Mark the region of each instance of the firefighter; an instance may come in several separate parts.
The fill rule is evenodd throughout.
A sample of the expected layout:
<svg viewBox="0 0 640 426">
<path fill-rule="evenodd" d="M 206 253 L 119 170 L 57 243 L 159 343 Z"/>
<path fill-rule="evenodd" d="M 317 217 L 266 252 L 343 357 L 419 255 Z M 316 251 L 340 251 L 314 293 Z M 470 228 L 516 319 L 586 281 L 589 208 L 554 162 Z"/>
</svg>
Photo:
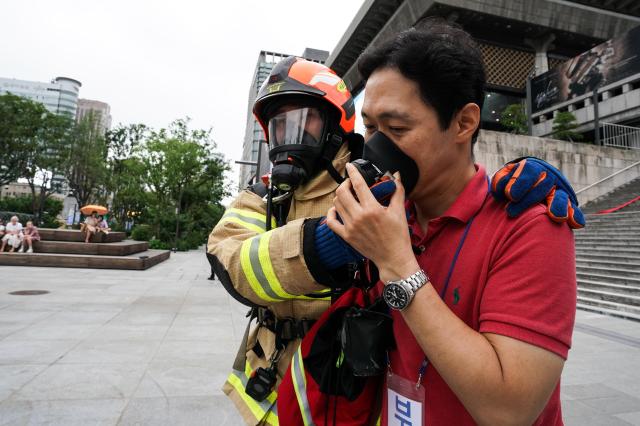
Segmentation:
<svg viewBox="0 0 640 426">
<path fill-rule="evenodd" d="M 223 387 L 248 425 L 278 425 L 278 417 L 276 405 L 277 389 L 302 338 L 329 305 L 332 297 L 351 286 L 355 270 L 361 265 L 361 256 L 327 228 L 324 216 L 333 204 L 336 190 L 346 174 L 346 164 L 362 156 L 363 138 L 354 133 L 355 111 L 353 99 L 344 82 L 327 66 L 290 56 L 276 65 L 259 91 L 252 111 L 264 130 L 270 148 L 269 157 L 273 165 L 267 184 L 259 180 L 238 194 L 209 236 L 207 254 L 212 270 L 230 295 L 250 308 L 250 319 L 231 372 Z M 523 203 L 511 202 L 514 215 L 545 199 L 546 193 L 526 192 L 546 180 L 534 178 L 549 165 L 531 168 L 531 162 L 516 160 L 499 178 L 520 181 Z M 498 187 L 499 196 L 505 191 L 503 185 Z"/>
<path fill-rule="evenodd" d="M 272 165 L 270 187 L 260 181 L 242 191 L 229 207 L 209 236 L 207 256 L 214 272 L 228 292 L 238 301 L 253 308 L 251 318 L 257 318 L 257 326 L 248 327 L 232 371 L 223 388 L 248 424 L 278 424 L 276 408 L 277 387 L 301 338 L 331 302 L 331 290 L 348 282 L 348 267 L 344 266 L 329 273 L 319 262 L 315 245 L 315 232 L 320 219 L 332 205 L 335 190 L 342 181 L 346 163 L 359 156 L 362 149 L 362 138 L 354 134 L 355 114 L 353 99 L 344 82 L 327 66 L 290 56 L 276 65 L 258 93 L 253 110 L 267 137 Z"/>
</svg>

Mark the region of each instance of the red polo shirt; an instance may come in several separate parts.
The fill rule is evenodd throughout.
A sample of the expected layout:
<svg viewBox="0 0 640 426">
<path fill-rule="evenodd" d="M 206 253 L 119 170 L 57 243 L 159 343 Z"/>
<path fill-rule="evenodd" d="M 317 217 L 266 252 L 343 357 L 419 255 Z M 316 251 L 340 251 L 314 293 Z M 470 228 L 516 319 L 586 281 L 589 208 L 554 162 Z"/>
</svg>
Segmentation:
<svg viewBox="0 0 640 426">
<path fill-rule="evenodd" d="M 413 216 L 410 220 L 413 244 L 425 249 L 417 258 L 419 264 L 428 274 L 435 289 L 441 293 L 455 253 L 469 220 L 474 218 L 455 264 L 444 299 L 448 307 L 471 328 L 483 333 L 493 333 L 511 337 L 546 349 L 566 359 L 570 346 L 576 306 L 576 279 L 574 241 L 572 232 L 568 226 L 551 222 L 541 204 L 529 209 L 516 218 L 509 218 L 504 210 L 505 204 L 497 201 L 488 194 L 488 180 L 483 166 L 476 166 L 477 172 L 448 210 L 442 216 L 429 221 L 426 236 Z M 424 425 L 472 425 L 476 423 L 433 366 L 429 365 L 423 380 L 426 396 Z M 392 371 L 412 381 L 416 380 L 424 354 L 401 315 L 393 311 L 394 331 L 398 349 L 389 354 Z M 559 383 L 535 425 L 562 425 L 560 398 L 560 384 Z M 386 412 L 382 416 L 386 425 Z"/>
</svg>

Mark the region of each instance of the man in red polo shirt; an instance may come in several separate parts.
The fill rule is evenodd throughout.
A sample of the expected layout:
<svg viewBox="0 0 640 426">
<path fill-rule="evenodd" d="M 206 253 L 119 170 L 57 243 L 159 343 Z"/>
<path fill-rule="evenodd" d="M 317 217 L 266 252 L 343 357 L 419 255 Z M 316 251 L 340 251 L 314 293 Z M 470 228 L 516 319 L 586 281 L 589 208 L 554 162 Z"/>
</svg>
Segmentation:
<svg viewBox="0 0 640 426">
<path fill-rule="evenodd" d="M 334 208 L 329 210 L 327 222 L 332 230 L 379 267 L 385 301 L 391 306 L 397 347 L 391 354 L 383 407 L 383 424 L 398 425 L 536 424 L 541 425 L 562 425 L 559 380 L 570 345 L 575 315 L 576 291 L 574 243 L 570 227 L 548 220 L 543 206 L 533 207 L 514 219 L 506 216 L 503 203 L 491 198 L 485 168 L 474 163 L 472 148 L 478 131 L 485 79 L 480 51 L 467 33 L 445 22 L 430 20 L 365 53 L 358 64 L 367 84 L 363 110 L 367 141 L 376 131 L 384 134 L 419 166 L 418 183 L 408 196 L 410 217 L 405 216 L 405 193 L 400 183 L 387 209 L 378 203 L 352 165 L 347 168 L 350 178 L 338 188 Z"/>
</svg>

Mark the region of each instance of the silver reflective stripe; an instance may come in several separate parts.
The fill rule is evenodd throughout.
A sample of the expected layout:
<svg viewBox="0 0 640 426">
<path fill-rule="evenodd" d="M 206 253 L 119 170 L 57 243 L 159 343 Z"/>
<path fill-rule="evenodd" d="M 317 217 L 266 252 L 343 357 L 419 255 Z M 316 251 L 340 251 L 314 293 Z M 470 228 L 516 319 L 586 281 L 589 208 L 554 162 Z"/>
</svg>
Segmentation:
<svg viewBox="0 0 640 426">
<path fill-rule="evenodd" d="M 255 218 L 250 217 L 234 212 L 228 212 L 223 215 L 223 218 L 228 217 L 234 217 L 240 219 L 245 222 L 252 224 L 259 227 L 263 229 L 265 229 L 265 221 L 262 221 Z"/>
<path fill-rule="evenodd" d="M 294 355 L 292 362 L 292 373 L 294 384 L 294 389 L 296 393 L 300 410 L 305 426 L 316 426 L 312 418 L 306 391 L 306 379 L 304 375 L 304 369 L 302 362 L 301 348 L 300 346 Z"/>
<path fill-rule="evenodd" d="M 265 275 L 260 262 L 259 256 L 259 252 L 260 238 L 253 238 L 251 242 L 249 254 L 249 259 L 255 276 L 259 283 L 261 287 L 268 296 L 276 300 L 290 300 L 276 294 L 271 287 L 270 283 Z"/>
</svg>

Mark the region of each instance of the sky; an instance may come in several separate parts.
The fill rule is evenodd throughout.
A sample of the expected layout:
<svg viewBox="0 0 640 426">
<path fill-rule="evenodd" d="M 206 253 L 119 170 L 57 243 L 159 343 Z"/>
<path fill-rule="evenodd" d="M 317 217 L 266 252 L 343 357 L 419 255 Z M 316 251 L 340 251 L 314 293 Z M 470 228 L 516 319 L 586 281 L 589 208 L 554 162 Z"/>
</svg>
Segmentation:
<svg viewBox="0 0 640 426">
<path fill-rule="evenodd" d="M 58 76 L 71 77 L 81 82 L 80 97 L 106 102 L 111 105 L 112 124 L 144 123 L 155 128 L 165 127 L 176 118 L 191 117 L 193 128 L 211 128 L 219 150 L 234 167 L 229 175 L 234 189 L 237 185 L 238 167 L 232 161 L 241 159 L 243 138 L 247 119 L 247 105 L 250 87 L 259 52 L 265 50 L 300 55 L 306 46 L 332 52 L 363 2 L 359 0 L 323 0 L 319 2 L 287 0 L 257 1 L 252 0 L 218 1 L 113 0 L 100 2 L 73 0 L 22 0 L 0 4 L 0 77 L 47 82 Z"/>
</svg>

